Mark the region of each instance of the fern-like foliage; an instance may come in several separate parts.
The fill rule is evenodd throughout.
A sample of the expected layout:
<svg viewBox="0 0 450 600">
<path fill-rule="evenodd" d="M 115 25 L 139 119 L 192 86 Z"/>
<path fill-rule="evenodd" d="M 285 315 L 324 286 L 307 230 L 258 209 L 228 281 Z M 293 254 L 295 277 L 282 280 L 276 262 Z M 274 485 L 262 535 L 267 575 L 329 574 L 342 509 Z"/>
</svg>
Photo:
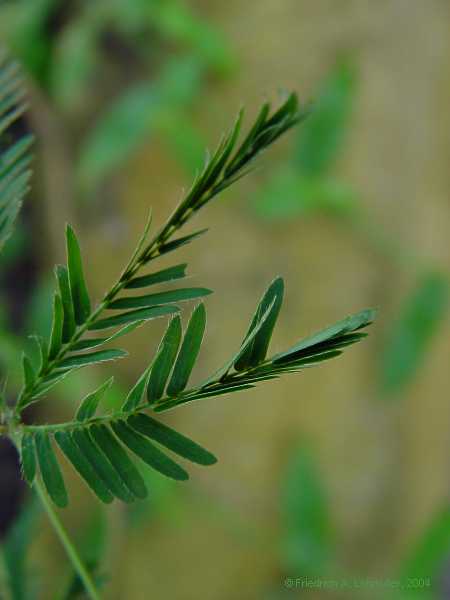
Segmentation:
<svg viewBox="0 0 450 600">
<path fill-rule="evenodd" d="M 11 233 L 24 197 L 28 190 L 30 175 L 29 165 L 31 160 L 30 149 L 32 137 L 28 135 L 21 136 L 15 143 L 11 129 L 14 124 L 23 114 L 26 107 L 22 76 L 19 66 L 7 59 L 5 52 L 0 47 L 0 252 Z"/>
<path fill-rule="evenodd" d="M 258 305 L 247 332 L 235 353 L 226 364 L 198 385 L 189 388 L 189 381 L 200 351 L 206 325 L 206 310 L 203 302 L 197 303 L 184 330 L 180 313 L 180 303 L 200 299 L 212 292 L 205 287 L 182 287 L 187 265 L 180 262 L 162 270 L 154 269 L 152 263 L 161 256 L 174 252 L 205 232 L 200 230 L 180 237 L 177 232 L 202 208 L 251 169 L 255 158 L 284 133 L 307 116 L 308 111 L 299 107 L 296 95 L 292 93 L 277 110 L 273 111 L 268 103 L 263 105 L 252 126 L 239 143 L 243 112 L 239 114 L 235 124 L 206 162 L 191 188 L 162 228 L 150 237 L 151 217 L 133 254 L 116 282 L 97 305 L 93 306 L 85 280 L 81 250 L 75 233 L 69 225 L 66 230 L 67 262 L 55 269 L 56 287 L 53 303 L 53 323 L 49 339 L 37 338 L 41 363 L 35 372 L 29 357 L 23 355 L 24 384 L 12 414 L 6 413 L 4 430 L 20 447 L 23 473 L 30 486 L 39 473 L 52 500 L 59 508 L 68 505 L 68 495 L 55 451 L 55 443 L 95 495 L 103 502 L 110 503 L 115 497 L 127 503 L 145 497 L 147 492 L 143 479 L 133 460 L 134 456 L 166 476 L 178 480 L 188 479 L 188 473 L 171 455 L 202 465 L 210 465 L 217 461 L 212 453 L 178 432 L 149 416 L 148 411 L 159 413 L 193 401 L 252 388 L 259 382 L 274 379 L 285 373 L 296 372 L 339 355 L 345 347 L 361 340 L 366 334 L 359 331 L 373 321 L 375 311 L 365 310 L 300 341 L 284 352 L 268 357 L 269 344 L 282 305 L 284 285 L 280 277 L 271 283 Z M 153 359 L 124 399 L 121 410 L 106 415 L 98 409 L 112 382 L 111 378 L 85 397 L 70 422 L 45 425 L 24 425 L 20 417 L 24 408 L 37 401 L 69 374 L 92 364 L 119 359 L 127 355 L 122 349 L 102 348 L 154 318 L 169 318 L 169 323 Z M 179 281 L 181 287 L 166 289 L 165 283 Z M 17 173 L 11 181 L 21 181 L 22 173 Z"/>
</svg>

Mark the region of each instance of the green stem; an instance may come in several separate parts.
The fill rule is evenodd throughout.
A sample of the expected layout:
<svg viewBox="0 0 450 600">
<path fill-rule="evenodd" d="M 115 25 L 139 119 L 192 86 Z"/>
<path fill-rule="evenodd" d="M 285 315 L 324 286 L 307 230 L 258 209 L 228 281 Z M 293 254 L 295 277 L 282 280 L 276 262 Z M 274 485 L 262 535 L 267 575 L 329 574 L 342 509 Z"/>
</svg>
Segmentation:
<svg viewBox="0 0 450 600">
<path fill-rule="evenodd" d="M 51 503 L 40 481 L 36 479 L 33 487 L 36 491 L 46 511 L 50 521 L 74 568 L 81 580 L 91 600 L 101 600 L 100 596 L 90 575 L 83 563 L 77 551 L 64 528 Z"/>
</svg>

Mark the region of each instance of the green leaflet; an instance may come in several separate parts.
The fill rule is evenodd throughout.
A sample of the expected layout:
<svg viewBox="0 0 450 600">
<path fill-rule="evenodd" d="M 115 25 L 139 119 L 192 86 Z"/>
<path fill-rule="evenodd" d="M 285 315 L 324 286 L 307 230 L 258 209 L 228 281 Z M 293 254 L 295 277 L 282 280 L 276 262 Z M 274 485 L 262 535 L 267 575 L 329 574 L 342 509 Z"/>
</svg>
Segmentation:
<svg viewBox="0 0 450 600">
<path fill-rule="evenodd" d="M 153 409 L 156 413 L 159 413 L 167 411 L 189 402 L 205 398 L 214 397 L 231 393 L 236 391 L 240 391 L 250 389 L 256 386 L 250 384 L 241 384 L 239 385 L 222 387 L 211 389 L 200 390 L 191 396 L 183 396 L 169 400 L 161 404 L 156 405 Z"/>
<path fill-rule="evenodd" d="M 142 499 L 146 498 L 148 493 L 143 479 L 139 472 L 124 449 L 110 431 L 105 425 L 92 425 L 90 429 L 91 436 L 109 459 L 117 474 L 122 480 L 133 495 Z"/>
<path fill-rule="evenodd" d="M 79 367 L 117 359 L 122 358 L 128 355 L 126 351 L 115 349 L 109 349 L 94 352 L 87 354 L 79 354 L 65 359 L 60 362 L 58 368 L 62 368 L 65 369 L 75 367 Z"/>
<path fill-rule="evenodd" d="M 264 316 L 270 306 L 270 314 L 265 318 L 264 324 L 260 327 L 258 332 L 254 337 L 252 341 L 234 364 L 236 370 L 241 371 L 247 368 L 255 366 L 265 359 L 273 330 L 280 311 L 283 298 L 284 288 L 284 284 L 283 279 L 279 277 L 273 281 L 265 293 L 259 304 L 246 336 L 247 339 Z"/>
<path fill-rule="evenodd" d="M 169 303 L 185 301 L 198 298 L 203 297 L 212 293 L 212 289 L 200 288 L 185 288 L 141 296 L 134 297 L 120 298 L 110 303 L 108 307 L 110 309 L 138 308 L 139 307 L 155 306 Z"/>
<path fill-rule="evenodd" d="M 181 339 L 182 331 L 180 316 L 176 316 L 170 322 L 158 349 L 151 371 L 147 389 L 147 397 L 150 404 L 161 398 L 176 357 Z"/>
<path fill-rule="evenodd" d="M 187 265 L 187 263 L 182 263 L 144 276 L 133 278 L 126 284 L 125 288 L 129 289 L 140 288 L 179 279 L 184 278 Z"/>
<path fill-rule="evenodd" d="M 55 372 L 43 379 L 41 383 L 37 386 L 29 402 L 31 402 L 38 398 L 43 396 L 52 388 L 56 385 L 68 375 L 75 369 L 68 369 L 62 372 L 60 371 Z"/>
<path fill-rule="evenodd" d="M 42 336 L 36 335 L 31 335 L 32 339 L 34 339 L 38 347 L 39 355 L 39 373 L 43 371 L 47 365 L 48 361 L 48 348 L 46 340 Z"/>
<path fill-rule="evenodd" d="M 112 423 L 112 427 L 115 433 L 119 438 L 130 450 L 151 467 L 167 477 L 177 480 L 187 480 L 189 477 L 188 473 L 174 461 L 163 453 L 147 439 L 126 424 L 122 419 Z"/>
<path fill-rule="evenodd" d="M 87 395 L 82 401 L 80 405 L 76 414 L 76 420 L 81 422 L 89 419 L 94 416 L 100 401 L 106 392 L 111 386 L 114 380 L 114 376 L 109 379 L 100 386 L 93 392 Z"/>
<path fill-rule="evenodd" d="M 94 470 L 113 495 L 123 501 L 129 503 L 135 501 L 135 496 L 130 492 L 116 472 L 108 458 L 94 442 L 89 433 L 86 429 L 75 429 L 72 433 L 72 437 L 81 452 L 91 465 Z"/>
<path fill-rule="evenodd" d="M 133 323 L 139 321 L 149 320 L 163 316 L 174 314 L 179 312 L 179 307 L 172 305 L 167 305 L 165 306 L 159 306 L 147 308 L 126 312 L 113 317 L 102 319 L 89 326 L 89 330 L 99 330 L 114 327 L 128 323 Z"/>
<path fill-rule="evenodd" d="M 206 227 L 205 229 L 199 230 L 193 233 L 176 239 L 172 241 L 166 243 L 159 247 L 159 254 L 161 255 L 166 254 L 179 248 L 180 247 L 189 243 L 201 235 L 207 232 L 208 230 Z"/>
<path fill-rule="evenodd" d="M 70 433 L 66 431 L 57 431 L 55 434 L 55 439 L 65 456 L 84 480 L 93 493 L 104 503 L 111 503 L 114 497 L 104 482 L 99 476 L 72 438 Z"/>
<path fill-rule="evenodd" d="M 24 384 L 26 390 L 32 387 L 36 376 L 30 360 L 24 352 L 22 355 L 22 366 L 24 377 Z"/>
<path fill-rule="evenodd" d="M 53 450 L 48 433 L 40 431 L 35 434 L 35 441 L 36 449 L 40 470 L 44 484 L 51 499 L 58 507 L 63 508 L 67 506 L 68 502 L 67 494 L 60 468 Z"/>
<path fill-rule="evenodd" d="M 136 408 L 140 404 L 143 397 L 150 373 L 151 364 L 144 372 L 140 377 L 136 383 L 127 395 L 124 403 L 121 409 L 123 413 L 124 412 L 130 411 Z"/>
<path fill-rule="evenodd" d="M 69 276 L 68 269 L 64 266 L 58 265 L 55 270 L 56 277 L 58 282 L 59 290 L 62 302 L 63 310 L 63 323 L 62 342 L 65 343 L 70 340 L 75 331 L 76 327 L 74 309 L 70 288 Z"/>
<path fill-rule="evenodd" d="M 84 277 L 81 255 L 79 244 L 73 229 L 68 224 L 66 230 L 67 254 L 68 270 L 71 296 L 73 304 L 74 314 L 76 323 L 80 325 L 84 323 L 90 315 L 91 309 L 90 301 Z"/>
<path fill-rule="evenodd" d="M 261 317 L 256 325 L 248 334 L 245 338 L 238 352 L 222 367 L 212 375 L 209 377 L 201 384 L 200 389 L 204 388 L 211 384 L 219 381 L 226 375 L 236 362 L 238 362 L 241 356 L 245 353 L 255 337 L 259 332 L 265 323 L 271 312 L 276 299 L 274 299 L 272 303 Z"/>
<path fill-rule="evenodd" d="M 22 471 L 25 478 L 27 482 L 31 485 L 34 479 L 36 471 L 36 462 L 34 444 L 33 437 L 31 434 L 25 433 L 22 438 L 21 447 L 21 455 Z"/>
<path fill-rule="evenodd" d="M 345 334 L 354 332 L 371 324 L 376 317 L 376 311 L 372 309 L 366 309 L 344 319 L 312 335 L 305 338 L 288 350 L 274 356 L 272 360 L 276 363 L 282 362 L 305 349 L 322 343 L 328 340 Z"/>
<path fill-rule="evenodd" d="M 176 395 L 185 388 L 199 352 L 206 324 L 206 310 L 202 302 L 193 312 L 183 339 L 179 353 L 175 363 L 170 381 L 167 388 L 167 394 L 171 396 Z"/>
<path fill-rule="evenodd" d="M 144 320 L 131 322 L 120 329 L 112 335 L 106 338 L 93 338 L 79 341 L 72 346 L 72 350 L 75 351 L 91 349 L 107 343 L 113 340 L 123 336 L 133 331 L 138 327 L 144 323 Z"/>
<path fill-rule="evenodd" d="M 345 334 L 326 340 L 322 342 L 290 354 L 280 359 L 277 358 L 273 360 L 273 365 L 289 365 L 302 359 L 313 358 L 327 352 L 340 349 L 358 342 L 368 336 L 364 333 L 353 333 L 351 334 Z"/>
<path fill-rule="evenodd" d="M 217 462 L 216 457 L 211 453 L 199 445 L 183 435 L 145 414 L 142 413 L 130 416 L 127 421 L 130 426 L 141 434 L 156 441 L 177 454 L 193 462 L 203 465 L 211 465 Z"/>
<path fill-rule="evenodd" d="M 61 297 L 55 293 L 53 303 L 53 321 L 51 333 L 50 337 L 49 352 L 48 356 L 50 360 L 54 359 L 57 355 L 60 349 L 62 344 L 63 326 L 63 307 Z"/>
</svg>

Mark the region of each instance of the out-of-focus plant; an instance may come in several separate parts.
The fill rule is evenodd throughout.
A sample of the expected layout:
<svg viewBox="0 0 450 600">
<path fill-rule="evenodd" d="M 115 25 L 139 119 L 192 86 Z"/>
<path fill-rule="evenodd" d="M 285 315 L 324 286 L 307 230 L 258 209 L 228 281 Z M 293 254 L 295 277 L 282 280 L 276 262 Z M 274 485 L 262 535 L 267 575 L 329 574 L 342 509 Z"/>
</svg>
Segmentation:
<svg viewBox="0 0 450 600">
<path fill-rule="evenodd" d="M 37 524 L 37 517 L 40 511 L 40 507 L 35 497 L 33 497 L 26 502 L 19 516 L 9 531 L 6 538 L 2 544 L 2 551 L 4 566 L 5 580 L 2 592 L 3 598 L 3 589 L 8 589 L 11 600 L 30 600 L 36 597 L 36 592 L 39 582 L 35 573 L 31 574 L 27 564 L 28 560 L 28 552 Z"/>
<path fill-rule="evenodd" d="M 0 9 L 0 35 L 24 65 L 59 113 L 65 117 L 66 135 L 72 134 L 72 146 L 78 165 L 76 169 L 82 191 L 89 191 L 117 167 L 153 132 L 161 132 L 190 170 L 200 165 L 201 136 L 188 117 L 190 102 L 198 92 L 208 73 L 227 75 L 234 67 L 234 59 L 220 32 L 195 15 L 185 3 L 174 0 L 115 0 L 108 2 L 61 2 L 57 0 L 18 0 L 3 3 Z M 99 78 L 113 78 L 111 64 L 115 62 L 121 72 L 115 79 L 114 88 L 107 98 L 102 97 L 102 89 L 109 86 L 106 80 L 100 88 L 95 84 Z M 186 147 L 186 137 L 192 141 Z"/>
<path fill-rule="evenodd" d="M 178 481 L 188 479 L 188 472 L 159 447 L 200 465 L 212 465 L 217 461 L 213 454 L 188 438 L 148 415 L 146 411 L 163 412 L 191 402 L 252 388 L 259 382 L 274 379 L 286 373 L 297 372 L 340 355 L 344 348 L 362 340 L 367 334 L 359 332 L 374 320 L 374 310 L 364 310 L 299 341 L 286 351 L 267 357 L 270 340 L 282 305 L 284 286 L 282 278 L 276 278 L 263 295 L 239 349 L 219 370 L 195 386 L 188 386 L 200 349 L 206 326 L 206 310 L 202 301 L 197 305 L 183 331 L 179 303 L 208 296 L 210 290 L 199 287 L 181 287 L 152 292 L 153 287 L 184 279 L 187 264 L 183 263 L 141 275 L 141 271 L 159 258 L 177 250 L 200 236 L 205 230 L 192 232 L 180 237 L 178 233 L 196 214 L 219 194 L 248 173 L 256 158 L 292 127 L 306 118 L 308 111 L 299 107 L 296 95 L 292 93 L 276 111 L 266 102 L 246 135 L 239 141 L 243 115 L 241 111 L 231 132 L 224 137 L 166 223 L 151 237 L 151 216 L 130 259 L 118 278 L 100 302 L 93 307 L 86 283 L 80 246 L 74 230 L 68 225 L 66 231 L 67 265 L 57 265 L 50 336 L 35 336 L 39 354 L 39 363 L 36 369 L 25 351 L 22 356 L 23 384 L 12 402 L 9 389 L 3 391 L 0 400 L 0 435 L 7 436 L 20 452 L 23 476 L 36 492 L 88 595 L 94 599 L 99 597 L 90 569 L 82 561 L 53 507 L 65 508 L 68 504 L 68 495 L 54 446 L 54 442 L 97 498 L 107 504 L 118 498 L 128 504 L 147 496 L 146 484 L 132 457 L 136 456 L 149 466 L 167 477 Z M 116 410 L 97 412 L 112 383 L 111 377 L 83 398 L 72 420 L 63 423 L 26 424 L 23 410 L 42 399 L 53 388 L 70 374 L 87 366 L 124 358 L 127 353 L 121 349 L 102 348 L 151 320 L 168 316 L 170 320 L 154 357 Z M 15 65 L 3 59 L 0 68 L 0 132 L 2 136 L 0 191 L 0 242 L 7 239 L 27 188 L 29 178 L 30 138 L 8 141 L 9 126 L 24 112 L 22 81 Z"/>
<path fill-rule="evenodd" d="M 427 272 L 418 282 L 411 294 L 407 296 L 388 334 L 382 358 L 380 373 L 381 392 L 387 396 L 400 394 L 407 387 L 425 359 L 433 337 L 439 330 L 449 307 L 449 282 L 447 277 L 440 273 Z"/>
<path fill-rule="evenodd" d="M 338 216 L 353 215 L 357 209 L 355 192 L 347 185 L 338 180 L 331 172 L 341 152 L 347 132 L 356 89 L 356 80 L 353 68 L 348 63 L 340 63 L 331 73 L 318 93 L 313 113 L 295 139 L 290 163 L 279 167 L 266 183 L 255 204 L 255 210 L 265 218 L 276 219 L 283 219 L 294 216 L 304 216 L 322 212 Z"/>
<path fill-rule="evenodd" d="M 339 563 L 338 547 L 331 515 L 331 506 L 327 496 L 325 483 L 319 468 L 317 458 L 310 445 L 303 442 L 292 453 L 281 484 L 280 512 L 281 520 L 280 543 L 280 565 L 284 575 L 293 580 L 305 579 L 342 582 L 346 582 L 349 587 L 343 589 L 351 589 L 351 582 L 363 581 L 367 577 L 360 574 L 350 572 Z M 450 562 L 450 509 L 446 507 L 437 511 L 430 522 L 416 540 L 412 541 L 404 559 L 391 575 L 383 578 L 396 582 L 396 586 L 380 587 L 382 598 L 393 600 L 437 600 L 447 596 L 445 590 L 448 583 L 446 579 Z M 298 597 L 300 587 L 294 586 L 292 590 L 292 597 Z M 273 598 L 283 598 L 287 595 L 275 593 Z M 368 597 L 372 597 L 368 588 Z M 308 588 L 304 587 L 305 594 Z"/>
<path fill-rule="evenodd" d="M 314 454 L 306 444 L 302 444 L 293 454 L 282 482 L 281 503 L 282 534 L 281 539 L 281 562 L 287 574 L 318 576 L 329 572 L 330 563 L 334 558 L 334 537 L 331 524 L 327 497 Z"/>
</svg>

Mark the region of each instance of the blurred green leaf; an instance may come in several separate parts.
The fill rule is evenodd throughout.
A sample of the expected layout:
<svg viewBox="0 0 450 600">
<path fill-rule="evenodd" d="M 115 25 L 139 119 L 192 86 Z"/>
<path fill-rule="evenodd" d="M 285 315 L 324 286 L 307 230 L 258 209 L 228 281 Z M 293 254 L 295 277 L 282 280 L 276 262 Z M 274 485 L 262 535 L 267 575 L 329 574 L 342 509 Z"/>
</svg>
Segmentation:
<svg viewBox="0 0 450 600">
<path fill-rule="evenodd" d="M 446 507 L 435 515 L 430 524 L 425 530 L 418 541 L 412 548 L 407 559 L 400 569 L 400 579 L 404 581 L 414 579 L 430 580 L 434 592 L 436 589 L 436 584 L 443 574 L 443 570 L 446 566 L 450 558 L 450 508 Z M 427 591 L 420 588 L 410 591 L 409 596 L 416 597 Z"/>
<path fill-rule="evenodd" d="M 313 177 L 298 173 L 292 165 L 279 169 L 266 183 L 263 189 L 254 203 L 255 211 L 265 218 L 283 221 L 289 218 L 314 215 L 318 212 L 337 217 L 345 217 L 355 214 L 357 207 L 357 199 L 355 194 L 348 186 L 333 179 L 321 177 Z"/>
<path fill-rule="evenodd" d="M 148 136 L 160 119 L 172 111 L 189 103 L 198 87 L 203 70 L 199 62 L 189 57 L 168 62 L 158 80 L 151 83 L 147 82 L 139 83 L 117 98 L 98 120 L 82 145 L 79 160 L 79 175 L 81 184 L 88 189 L 111 171 L 122 164 Z"/>
<path fill-rule="evenodd" d="M 290 573 L 310 575 L 325 575 L 328 563 L 332 557 L 334 546 L 330 525 L 326 495 L 315 458 L 309 449 L 303 445 L 294 454 L 287 470 L 282 489 L 281 507 L 283 524 L 282 553 L 283 567 Z"/>
<path fill-rule="evenodd" d="M 449 304 L 449 282 L 447 277 L 439 273 L 426 273 L 418 283 L 399 311 L 396 321 L 391 327 L 384 345 L 380 375 L 380 381 L 382 392 L 389 395 L 401 392 L 411 381 L 423 363 L 433 338 L 445 317 Z"/>
<path fill-rule="evenodd" d="M 25 501 L 17 518 L 2 544 L 2 548 L 9 593 L 11 600 L 32 600 L 35 596 L 31 588 L 32 578 L 27 569 L 27 554 L 32 541 L 37 518 L 40 510 L 40 504 L 33 498 Z"/>
<path fill-rule="evenodd" d="M 152 23 L 158 27 L 165 36 L 178 40 L 189 45 L 191 50 L 196 52 L 199 57 L 209 65 L 226 74 L 232 70 L 235 65 L 235 61 L 230 49 L 221 33 L 217 27 L 212 27 L 198 16 L 193 14 L 187 3 L 175 0 L 158 0 L 151 4 L 150 14 Z"/>
<path fill-rule="evenodd" d="M 99 572 L 99 565 L 105 554 L 108 537 L 107 534 L 107 521 L 105 513 L 102 509 L 97 509 L 94 514 L 90 516 L 90 520 L 82 529 L 82 538 L 78 543 L 79 549 L 84 563 L 88 571 L 92 575 L 98 589 L 101 589 L 105 582 L 106 577 Z M 67 587 L 63 591 L 55 600 L 80 600 L 85 598 L 85 588 L 77 573 L 75 571 L 70 577 Z"/>
<path fill-rule="evenodd" d="M 294 151 L 294 164 L 300 173 L 317 176 L 326 174 L 333 164 L 341 148 L 344 137 L 346 131 L 354 97 L 356 80 L 354 72 L 350 65 L 341 62 L 333 71 L 321 91 L 310 115 L 298 133 L 297 141 Z"/>
<path fill-rule="evenodd" d="M 47 80 L 51 49 L 52 38 L 47 33 L 48 18 L 53 8 L 57 4 L 57 0 L 16 0 L 15 2 L 1 3 L 0 34 L 16 57 L 20 60 L 31 75 L 41 83 L 45 84 Z"/>
<path fill-rule="evenodd" d="M 51 93 L 59 106 L 66 110 L 73 110 L 79 108 L 85 99 L 87 88 L 92 79 L 99 55 L 96 45 L 100 32 L 101 20 L 89 18 L 87 14 L 83 14 L 80 18 L 72 20 L 65 26 L 54 41 L 55 45 L 53 50 L 49 84 Z"/>
</svg>

